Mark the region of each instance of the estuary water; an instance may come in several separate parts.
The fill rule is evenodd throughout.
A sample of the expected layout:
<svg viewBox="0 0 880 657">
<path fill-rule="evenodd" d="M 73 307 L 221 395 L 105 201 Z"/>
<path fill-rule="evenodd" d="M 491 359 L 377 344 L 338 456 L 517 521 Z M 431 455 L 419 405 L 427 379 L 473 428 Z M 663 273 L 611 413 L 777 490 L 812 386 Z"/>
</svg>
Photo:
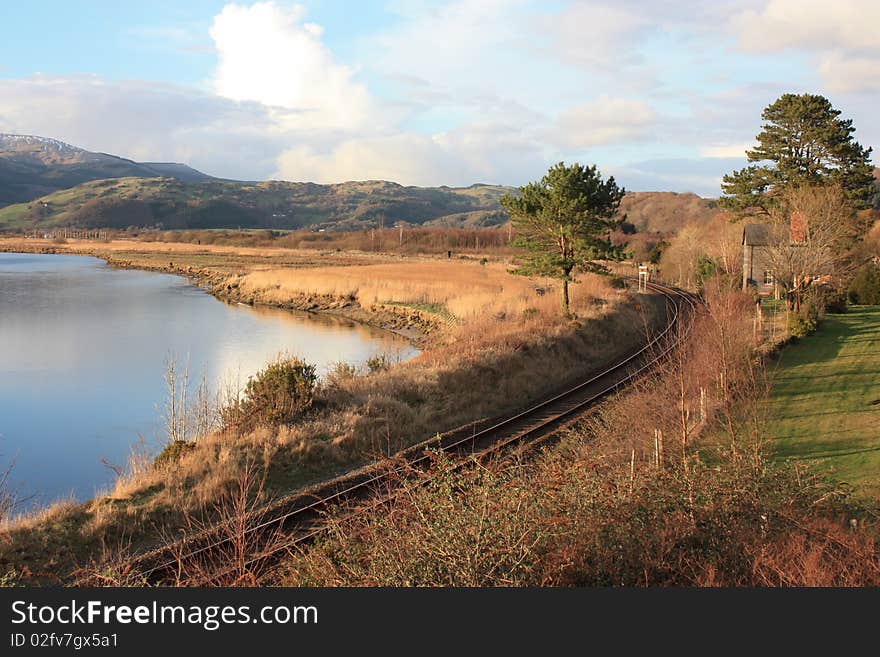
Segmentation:
<svg viewBox="0 0 880 657">
<path fill-rule="evenodd" d="M 316 365 L 322 375 L 338 360 L 358 365 L 379 352 L 402 361 L 418 353 L 406 340 L 392 334 L 334 317 L 225 304 L 179 276 L 147 272 L 111 269 L 100 259 L 81 256 L 0 253 L 0 472 L 14 462 L 11 478 L 19 496 L 31 496 L 41 504 L 65 496 L 86 499 L 115 479 L 111 465 L 125 465 L 133 445 L 141 443 L 155 454 L 164 442 L 160 409 L 167 395 L 164 379 L 168 358 L 175 358 L 179 368 L 188 367 L 192 392 L 203 371 L 214 390 L 230 381 L 244 382 L 281 351 L 297 355 Z"/>
</svg>

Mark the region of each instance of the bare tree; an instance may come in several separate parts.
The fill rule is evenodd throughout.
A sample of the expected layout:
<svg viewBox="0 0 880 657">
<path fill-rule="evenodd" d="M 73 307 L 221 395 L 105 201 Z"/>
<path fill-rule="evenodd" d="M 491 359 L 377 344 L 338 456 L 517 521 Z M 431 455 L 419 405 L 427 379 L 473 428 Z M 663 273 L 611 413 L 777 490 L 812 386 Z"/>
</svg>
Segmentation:
<svg viewBox="0 0 880 657">
<path fill-rule="evenodd" d="M 11 462 L 5 470 L 0 473 L 0 522 L 6 520 L 20 503 L 16 496 L 14 491 L 10 485 L 10 477 L 13 470 L 14 462 Z"/>
<path fill-rule="evenodd" d="M 183 372 L 180 371 L 175 354 L 169 354 L 166 360 L 166 368 L 164 377 L 166 385 L 166 396 L 162 412 L 162 416 L 165 432 L 169 442 L 187 440 L 187 407 L 188 367 L 184 367 Z"/>
<path fill-rule="evenodd" d="M 222 402 L 222 396 L 218 394 L 217 399 L 213 399 L 207 377 L 207 372 L 203 370 L 196 388 L 194 399 L 190 399 L 188 364 L 181 369 L 174 355 L 169 355 L 166 361 L 166 369 L 164 377 L 166 385 L 166 395 L 161 411 L 164 431 L 169 442 L 184 441 L 205 436 L 218 427 L 218 409 Z"/>
<path fill-rule="evenodd" d="M 216 409 L 212 402 L 207 376 L 207 372 L 203 368 L 200 378 L 198 386 L 196 390 L 194 405 L 192 412 L 195 431 L 195 435 L 199 437 L 207 435 L 216 428 L 217 422 L 217 414 Z"/>
<path fill-rule="evenodd" d="M 741 272 L 742 264 L 742 226 L 732 221 L 728 213 L 718 213 L 712 218 L 707 227 L 710 232 L 707 242 L 707 255 L 717 258 L 722 269 L 729 274 L 734 274 Z"/>
<path fill-rule="evenodd" d="M 705 253 L 704 239 L 701 233 L 700 227 L 694 224 L 687 224 L 681 228 L 666 250 L 664 250 L 661 262 L 661 267 L 667 279 L 674 282 L 679 286 L 688 289 L 694 289 L 696 285 L 696 264 L 699 257 Z"/>
<path fill-rule="evenodd" d="M 241 464 L 238 475 L 216 502 L 203 506 L 194 513 L 186 513 L 184 519 L 184 535 L 196 538 L 210 536 L 213 543 L 212 548 L 195 552 L 191 550 L 199 545 L 177 539 L 179 534 L 166 528 L 160 532 L 170 547 L 177 562 L 175 586 L 257 586 L 268 570 L 271 562 L 264 557 L 288 549 L 289 538 L 277 527 L 263 527 L 270 517 L 269 512 L 273 500 L 266 490 L 266 470 L 250 459 Z"/>
<path fill-rule="evenodd" d="M 825 276 L 834 279 L 842 275 L 846 262 L 845 257 L 858 235 L 858 224 L 853 207 L 838 185 L 793 187 L 782 192 L 780 202 L 768 213 L 769 238 L 765 253 L 766 261 L 781 292 L 787 297 L 792 308 L 798 311 L 805 293 L 810 289 L 814 277 Z"/>
</svg>

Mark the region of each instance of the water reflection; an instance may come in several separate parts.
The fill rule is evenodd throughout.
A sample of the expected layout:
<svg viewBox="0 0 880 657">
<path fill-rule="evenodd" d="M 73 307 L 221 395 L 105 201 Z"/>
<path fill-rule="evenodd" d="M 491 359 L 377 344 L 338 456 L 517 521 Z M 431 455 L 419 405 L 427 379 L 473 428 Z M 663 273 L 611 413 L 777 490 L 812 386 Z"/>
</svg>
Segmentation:
<svg viewBox="0 0 880 657">
<path fill-rule="evenodd" d="M 0 254 L 0 465 L 15 458 L 15 477 L 23 493 L 37 493 L 43 501 L 68 493 L 84 499 L 113 478 L 100 461 L 102 456 L 112 463 L 123 463 L 139 434 L 154 449 L 161 441 L 157 407 L 164 397 L 163 376 L 167 356 L 175 354 L 179 363 L 187 363 L 193 379 L 203 370 L 214 387 L 234 377 L 244 381 L 281 350 L 304 357 L 323 373 L 337 361 L 360 363 L 379 352 L 406 359 L 417 353 L 403 338 L 340 318 L 223 303 L 179 277 L 145 272 L 112 270 L 100 259 L 79 256 Z"/>
</svg>

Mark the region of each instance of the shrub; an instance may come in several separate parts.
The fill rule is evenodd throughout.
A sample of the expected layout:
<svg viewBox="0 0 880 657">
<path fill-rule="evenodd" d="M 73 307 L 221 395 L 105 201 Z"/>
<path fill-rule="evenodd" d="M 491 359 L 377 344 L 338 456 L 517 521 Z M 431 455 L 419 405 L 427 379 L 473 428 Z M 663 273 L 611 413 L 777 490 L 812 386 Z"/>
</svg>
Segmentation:
<svg viewBox="0 0 880 657">
<path fill-rule="evenodd" d="M 528 321 L 537 317 L 540 313 L 539 309 L 534 307 L 528 307 L 522 310 L 522 317 L 523 321 Z"/>
<path fill-rule="evenodd" d="M 850 301 L 857 304 L 870 305 L 876 305 L 880 304 L 880 266 L 876 265 L 872 263 L 868 263 L 858 270 L 850 285 L 849 292 L 849 297 Z"/>
<path fill-rule="evenodd" d="M 349 379 L 357 376 L 357 368 L 351 364 L 343 361 L 335 362 L 327 376 L 330 379 L 339 381 Z"/>
<path fill-rule="evenodd" d="M 807 299 L 802 304 L 800 310 L 791 314 L 789 318 L 789 332 L 792 336 L 797 338 L 804 337 L 814 332 L 818 326 L 820 317 L 818 304 L 812 299 Z"/>
<path fill-rule="evenodd" d="M 824 309 L 826 313 L 845 313 L 847 310 L 847 295 L 840 291 L 835 291 L 827 294 L 824 299 Z"/>
<path fill-rule="evenodd" d="M 534 467 L 457 469 L 441 456 L 436 458 L 431 478 L 398 482 L 404 492 L 380 512 L 340 520 L 341 512 L 329 523 L 330 531 L 302 553 L 291 557 L 283 584 L 301 586 L 849 586 L 876 586 L 880 579 L 880 552 L 869 527 L 848 527 L 836 518 L 853 518 L 860 513 L 858 504 L 846 497 L 846 490 L 822 479 L 820 475 L 790 464 L 733 457 L 731 451 L 713 454 L 711 464 L 693 458 L 686 470 L 676 463 L 661 469 L 643 466 L 633 475 L 629 468 L 609 467 L 604 457 L 573 461 L 566 457 L 587 455 L 570 443 L 544 458 Z"/>
<path fill-rule="evenodd" d="M 670 244 L 664 240 L 661 240 L 658 244 L 651 249 L 647 256 L 649 262 L 656 265 L 660 264 L 661 259 L 664 251 Z"/>
<path fill-rule="evenodd" d="M 373 373 L 386 371 L 391 368 L 391 363 L 386 354 L 377 354 L 366 360 L 366 365 L 370 373 Z"/>
<path fill-rule="evenodd" d="M 233 426 L 243 430 L 250 430 L 257 426 L 271 426 L 285 423 L 294 419 L 312 406 L 317 378 L 315 367 L 296 357 L 279 356 L 277 360 L 248 380 L 242 399 L 236 400 L 221 411 L 221 416 L 224 426 Z"/>
<path fill-rule="evenodd" d="M 698 286 L 702 287 L 704 283 L 715 275 L 719 268 L 717 260 L 705 255 L 701 255 L 698 259 L 696 265 L 696 278 Z"/>
<path fill-rule="evenodd" d="M 195 443 L 191 441 L 179 440 L 171 440 L 165 447 L 156 457 L 153 462 L 154 467 L 159 467 L 171 465 L 175 463 L 185 454 L 191 451 L 195 447 Z"/>
</svg>

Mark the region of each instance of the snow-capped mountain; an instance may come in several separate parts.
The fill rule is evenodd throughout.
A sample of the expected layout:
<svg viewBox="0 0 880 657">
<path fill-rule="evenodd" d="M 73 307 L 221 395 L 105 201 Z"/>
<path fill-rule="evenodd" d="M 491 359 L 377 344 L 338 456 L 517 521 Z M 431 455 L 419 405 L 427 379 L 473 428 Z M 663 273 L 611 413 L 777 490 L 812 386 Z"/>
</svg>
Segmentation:
<svg viewBox="0 0 880 657">
<path fill-rule="evenodd" d="M 34 150 L 76 153 L 81 152 L 87 152 L 82 149 L 52 138 L 30 135 L 24 135 L 4 133 L 0 133 L 0 150 L 5 151 L 28 150 Z"/>
<path fill-rule="evenodd" d="M 202 182 L 213 178 L 184 164 L 170 163 L 141 163 L 117 156 L 89 151 L 56 139 L 41 136 L 0 133 L 0 207 L 13 203 L 29 201 L 57 190 L 70 187 L 92 180 L 125 177 L 171 177 L 187 182 Z"/>
</svg>

